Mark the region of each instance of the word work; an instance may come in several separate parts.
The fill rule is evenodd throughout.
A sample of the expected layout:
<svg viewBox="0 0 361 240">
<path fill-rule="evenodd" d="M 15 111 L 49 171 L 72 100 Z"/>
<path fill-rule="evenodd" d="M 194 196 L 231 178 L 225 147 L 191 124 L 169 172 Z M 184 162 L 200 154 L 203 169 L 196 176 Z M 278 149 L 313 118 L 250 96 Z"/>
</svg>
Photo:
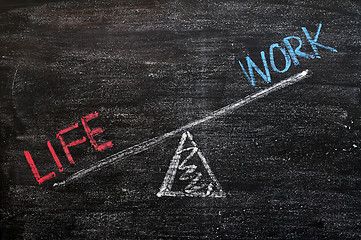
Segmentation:
<svg viewBox="0 0 361 240">
<path fill-rule="evenodd" d="M 301 27 L 303 32 L 313 51 L 313 54 L 308 53 L 301 51 L 303 43 L 300 37 L 296 36 L 289 36 L 283 39 L 284 47 L 283 47 L 278 43 L 271 44 L 269 48 L 269 61 L 271 68 L 274 72 L 280 73 L 284 73 L 288 71 L 291 65 L 291 61 L 296 67 L 300 64 L 299 61 L 299 57 L 309 59 L 321 58 L 318 48 L 326 49 L 336 53 L 337 51 L 336 49 L 322 44 L 318 42 L 319 35 L 321 30 L 322 24 L 319 24 L 317 32 L 313 38 L 305 27 Z M 264 66 L 264 71 L 261 70 L 252 59 L 248 56 L 245 58 L 248 66 L 248 74 L 240 59 L 238 62 L 244 73 L 246 77 L 253 87 L 257 87 L 254 74 L 254 70 L 260 75 L 265 82 L 271 83 L 271 77 L 265 52 L 261 50 L 260 54 Z M 278 49 L 281 53 L 285 60 L 284 67 L 277 66 L 275 62 L 274 52 Z M 298 43 L 297 47 L 292 46 L 292 42 Z"/>
</svg>

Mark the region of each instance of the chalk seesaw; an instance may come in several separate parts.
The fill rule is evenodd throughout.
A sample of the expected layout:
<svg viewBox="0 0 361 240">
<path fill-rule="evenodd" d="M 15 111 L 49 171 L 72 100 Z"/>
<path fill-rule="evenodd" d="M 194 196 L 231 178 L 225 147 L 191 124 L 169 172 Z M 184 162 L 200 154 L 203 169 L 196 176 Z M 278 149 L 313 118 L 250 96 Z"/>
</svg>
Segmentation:
<svg viewBox="0 0 361 240">
<path fill-rule="evenodd" d="M 250 95 L 242 99 L 210 113 L 202 118 L 191 122 L 172 131 L 145 141 L 123 150 L 99 161 L 88 168 L 80 170 L 67 178 L 63 181 L 53 184 L 54 188 L 61 188 L 93 172 L 98 171 L 111 165 L 116 164 L 126 158 L 145 151 L 160 144 L 166 140 L 178 134 L 184 133 L 189 129 L 200 124 L 230 113 L 256 100 L 264 97 L 275 91 L 285 88 L 311 76 L 311 71 L 305 69 L 304 71 L 279 82 L 270 87 Z M 166 192 L 163 185 L 163 190 L 161 189 L 159 196 Z"/>
</svg>

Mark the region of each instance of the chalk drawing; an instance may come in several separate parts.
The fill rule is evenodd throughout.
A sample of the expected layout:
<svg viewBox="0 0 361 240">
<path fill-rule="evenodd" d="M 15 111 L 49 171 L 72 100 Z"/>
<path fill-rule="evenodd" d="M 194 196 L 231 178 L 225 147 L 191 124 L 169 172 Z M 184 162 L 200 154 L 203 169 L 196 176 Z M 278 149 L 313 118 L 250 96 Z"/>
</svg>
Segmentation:
<svg viewBox="0 0 361 240">
<path fill-rule="evenodd" d="M 302 57 L 308 59 L 320 58 L 319 52 L 317 47 L 329 50 L 333 52 L 337 52 L 336 49 L 322 44 L 318 42 L 319 35 L 321 30 L 322 24 L 320 23 L 316 34 L 313 39 L 311 37 L 308 31 L 305 27 L 301 27 L 304 33 L 313 50 L 315 55 L 303 52 L 300 50 L 303 44 L 301 38 L 296 36 L 289 36 L 283 39 L 286 48 L 281 47 L 277 42 L 269 46 L 269 52 L 271 69 L 276 72 L 281 73 L 287 72 L 291 66 L 291 62 L 293 62 L 295 67 L 299 65 L 299 61 L 297 57 Z M 255 72 L 259 74 L 264 81 L 271 84 L 271 76 L 266 57 L 265 52 L 261 51 L 260 53 L 263 64 L 264 71 L 262 71 L 258 65 L 248 56 L 245 59 L 247 63 L 248 69 L 248 73 L 245 67 L 240 60 L 238 62 L 243 72 L 248 80 L 252 86 L 257 87 L 255 80 Z M 274 50 L 277 49 L 281 52 L 285 59 L 285 67 L 281 70 L 276 67 L 274 56 Z M 292 39 L 298 41 L 298 46 L 295 48 L 292 46 L 290 40 Z"/>
<path fill-rule="evenodd" d="M 304 70 L 303 72 L 299 73 L 288 78 L 266 89 L 259 91 L 240 100 L 215 111 L 200 119 L 196 120 L 163 135 L 156 137 L 150 139 L 123 150 L 110 156 L 103 159 L 86 169 L 83 169 L 73 174 L 63 181 L 53 184 L 54 187 L 61 187 L 66 185 L 91 173 L 99 170 L 110 165 L 116 164 L 126 158 L 137 154 L 147 150 L 161 143 L 167 139 L 185 131 L 186 130 L 200 124 L 232 112 L 237 109 L 256 100 L 264 97 L 273 92 L 294 84 L 312 75 L 310 70 Z"/>
<path fill-rule="evenodd" d="M 226 197 L 218 181 L 212 171 L 201 151 L 193 139 L 193 136 L 187 131 L 183 133 L 177 149 L 172 159 L 160 190 L 157 194 L 158 197 L 167 196 L 177 196 L 181 197 L 185 196 L 192 197 Z M 188 141 L 191 147 L 186 147 Z M 177 185 L 174 180 L 180 180 Z M 172 190 L 172 188 L 179 188 L 176 190 Z"/>
</svg>

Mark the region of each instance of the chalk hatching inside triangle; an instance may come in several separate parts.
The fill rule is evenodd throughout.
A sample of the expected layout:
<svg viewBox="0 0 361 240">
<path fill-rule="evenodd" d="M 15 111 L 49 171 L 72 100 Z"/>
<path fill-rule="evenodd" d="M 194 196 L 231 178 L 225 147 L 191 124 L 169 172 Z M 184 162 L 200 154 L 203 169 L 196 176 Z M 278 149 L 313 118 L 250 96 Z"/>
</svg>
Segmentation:
<svg viewBox="0 0 361 240">
<path fill-rule="evenodd" d="M 209 166 L 206 159 L 194 141 L 190 132 L 186 131 L 182 135 L 177 149 L 172 159 L 160 190 L 157 194 L 158 197 L 167 196 L 174 196 L 205 197 L 226 197 L 221 186 Z"/>
</svg>

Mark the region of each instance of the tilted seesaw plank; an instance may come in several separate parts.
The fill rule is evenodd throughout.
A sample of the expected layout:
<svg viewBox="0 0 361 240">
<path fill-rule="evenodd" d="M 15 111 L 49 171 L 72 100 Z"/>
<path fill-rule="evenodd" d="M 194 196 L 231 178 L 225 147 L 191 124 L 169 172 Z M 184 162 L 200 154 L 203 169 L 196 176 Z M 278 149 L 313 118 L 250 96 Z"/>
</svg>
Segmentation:
<svg viewBox="0 0 361 240">
<path fill-rule="evenodd" d="M 310 76 L 312 71 L 306 70 L 302 72 L 292 76 L 268 88 L 255 93 L 222 108 L 212 112 L 203 118 L 196 120 L 163 135 L 155 137 L 143 142 L 123 150 L 110 156 L 105 158 L 86 169 L 81 170 L 75 173 L 67 178 L 63 181 L 53 184 L 53 186 L 57 188 L 62 187 L 79 179 L 91 173 L 99 170 L 111 165 L 116 164 L 126 158 L 137 154 L 147 150 L 161 143 L 167 139 L 195 126 L 205 122 L 211 120 L 229 113 L 243 106 L 256 100 L 264 97 L 273 92 L 294 84 Z"/>
</svg>

